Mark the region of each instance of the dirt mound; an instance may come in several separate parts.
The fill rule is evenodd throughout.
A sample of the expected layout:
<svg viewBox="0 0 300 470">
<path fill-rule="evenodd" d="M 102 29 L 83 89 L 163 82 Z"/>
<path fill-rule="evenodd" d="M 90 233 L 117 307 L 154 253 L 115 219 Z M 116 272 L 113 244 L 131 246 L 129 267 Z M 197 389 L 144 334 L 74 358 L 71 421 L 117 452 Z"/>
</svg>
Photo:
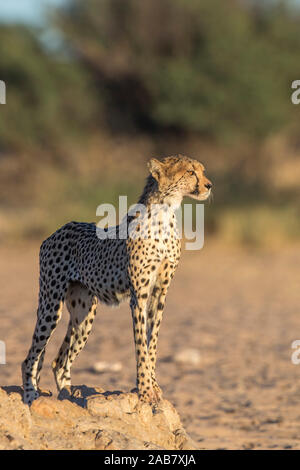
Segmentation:
<svg viewBox="0 0 300 470">
<path fill-rule="evenodd" d="M 81 386 L 64 389 L 56 399 L 50 396 L 42 396 L 35 401 L 30 408 L 22 403 L 22 391 L 20 387 L 15 386 L 0 388 L 0 449 L 97 449 L 101 450 L 146 449 L 167 449 L 178 450 L 196 449 L 196 445 L 188 436 L 183 428 L 178 414 L 173 406 L 164 399 L 158 407 L 140 403 L 136 393 L 106 392 L 102 389 Z"/>
</svg>

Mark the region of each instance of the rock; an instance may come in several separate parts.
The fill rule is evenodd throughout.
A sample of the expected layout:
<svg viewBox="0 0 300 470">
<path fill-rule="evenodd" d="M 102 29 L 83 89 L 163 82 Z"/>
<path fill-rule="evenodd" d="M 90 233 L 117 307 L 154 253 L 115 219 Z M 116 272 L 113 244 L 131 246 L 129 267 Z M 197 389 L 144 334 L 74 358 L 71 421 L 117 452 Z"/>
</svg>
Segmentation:
<svg viewBox="0 0 300 470">
<path fill-rule="evenodd" d="M 173 406 L 167 400 L 163 400 L 156 406 L 140 403 L 136 393 L 124 393 L 120 391 L 106 392 L 102 388 L 80 386 L 69 387 L 61 391 L 57 399 L 49 396 L 42 396 L 33 402 L 31 408 L 23 404 L 21 396 L 22 391 L 20 387 L 8 387 L 0 388 L 0 449 L 87 449 L 110 450 L 133 450 L 137 449 L 150 450 L 161 449 L 180 450 L 196 449 L 196 445 L 189 437 L 183 428 L 178 414 Z"/>
<path fill-rule="evenodd" d="M 30 412 L 28 406 L 23 404 L 20 387 L 7 387 L 1 388 L 0 386 L 0 449 L 19 449 L 28 448 L 26 444 L 26 439 L 29 437 L 32 425 L 32 421 Z"/>
<path fill-rule="evenodd" d="M 149 442 L 139 440 L 133 437 L 129 437 L 124 434 L 116 431 L 110 430 L 100 430 L 96 437 L 95 442 L 95 448 L 98 450 L 135 450 L 158 450 L 163 449 Z"/>
<path fill-rule="evenodd" d="M 41 396 L 36 400 L 33 403 L 30 409 L 32 416 L 37 420 L 41 418 L 43 419 L 54 420 L 58 419 L 66 425 L 73 424 L 75 420 L 82 416 L 86 416 L 87 412 L 83 409 L 81 407 L 77 406 L 69 401 L 61 401 L 56 399 L 52 397 L 51 398 Z"/>
</svg>

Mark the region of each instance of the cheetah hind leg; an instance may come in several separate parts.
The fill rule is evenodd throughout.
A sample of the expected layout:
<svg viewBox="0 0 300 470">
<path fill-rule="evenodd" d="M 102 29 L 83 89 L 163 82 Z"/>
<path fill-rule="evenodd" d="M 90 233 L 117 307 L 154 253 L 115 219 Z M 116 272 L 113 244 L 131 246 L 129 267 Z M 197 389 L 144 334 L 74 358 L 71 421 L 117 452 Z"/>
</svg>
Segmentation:
<svg viewBox="0 0 300 470">
<path fill-rule="evenodd" d="M 93 294 L 82 284 L 78 282 L 72 282 L 69 286 L 66 297 L 66 304 L 70 315 L 70 319 L 66 335 L 57 356 L 53 362 L 52 367 L 58 391 L 62 390 L 65 387 L 71 385 L 71 367 L 75 359 L 79 353 L 84 347 L 86 343 L 91 330 L 96 311 L 98 301 L 97 297 Z"/>
</svg>

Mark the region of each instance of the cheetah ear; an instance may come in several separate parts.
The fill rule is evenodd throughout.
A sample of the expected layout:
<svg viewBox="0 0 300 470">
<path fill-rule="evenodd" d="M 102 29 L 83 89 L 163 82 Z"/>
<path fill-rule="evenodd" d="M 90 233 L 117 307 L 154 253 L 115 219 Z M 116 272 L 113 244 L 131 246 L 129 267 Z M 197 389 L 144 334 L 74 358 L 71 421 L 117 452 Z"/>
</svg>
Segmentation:
<svg viewBox="0 0 300 470">
<path fill-rule="evenodd" d="M 158 182 L 159 182 L 164 172 L 163 169 L 163 163 L 158 160 L 154 158 L 152 158 L 148 163 L 148 167 L 151 174 L 156 180 Z"/>
</svg>

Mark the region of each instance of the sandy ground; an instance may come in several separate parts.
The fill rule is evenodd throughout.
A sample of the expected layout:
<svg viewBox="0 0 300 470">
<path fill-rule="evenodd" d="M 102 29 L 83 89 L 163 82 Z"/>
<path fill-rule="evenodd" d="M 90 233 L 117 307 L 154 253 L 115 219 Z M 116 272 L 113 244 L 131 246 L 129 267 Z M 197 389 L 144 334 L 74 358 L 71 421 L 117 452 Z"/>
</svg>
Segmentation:
<svg viewBox="0 0 300 470">
<path fill-rule="evenodd" d="M 166 397 L 176 406 L 188 433 L 198 442 L 200 449 L 300 449 L 300 367 L 291 362 L 292 342 L 300 338 L 300 289 L 299 283 L 300 249 L 293 248 L 274 253 L 226 250 L 208 241 L 201 252 L 184 252 L 169 292 L 159 340 L 158 379 Z M 0 365 L 1 385 L 21 384 L 20 365 L 30 345 L 35 322 L 38 287 L 38 245 L 0 247 L 0 340 L 5 341 L 7 350 L 7 365 Z M 100 306 L 91 336 L 85 349 L 76 361 L 72 370 L 73 384 L 99 385 L 108 390 L 130 390 L 135 384 L 135 365 L 131 318 L 128 304 L 123 304 L 119 309 L 110 309 Z M 56 391 L 50 365 L 62 341 L 68 321 L 68 314 L 67 310 L 48 345 L 40 386 Z M 174 358 L 180 352 L 191 348 L 200 351 L 200 362 L 196 364 L 178 364 Z M 122 371 L 95 374 L 91 368 L 97 361 L 122 362 Z"/>
</svg>

